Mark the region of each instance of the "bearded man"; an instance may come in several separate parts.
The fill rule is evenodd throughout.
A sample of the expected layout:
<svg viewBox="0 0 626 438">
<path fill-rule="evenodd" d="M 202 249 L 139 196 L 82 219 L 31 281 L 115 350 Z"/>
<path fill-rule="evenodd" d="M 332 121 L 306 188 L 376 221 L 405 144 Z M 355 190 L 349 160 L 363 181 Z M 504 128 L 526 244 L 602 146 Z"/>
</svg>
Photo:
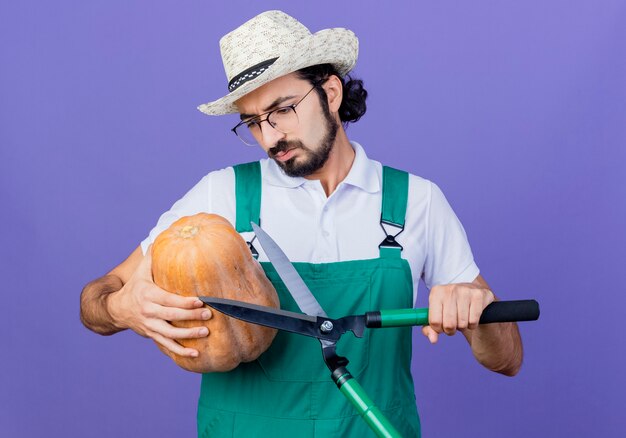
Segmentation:
<svg viewBox="0 0 626 438">
<path fill-rule="evenodd" d="M 325 309 L 335 315 L 361 314 L 372 309 L 413 307 L 420 277 L 429 289 L 429 324 L 422 333 L 434 344 L 442 333 L 453 336 L 458 330 L 466 337 L 477 360 L 488 369 L 507 375 L 517 374 L 522 362 L 522 343 L 515 323 L 478 326 L 482 310 L 496 298 L 477 268 L 464 230 L 439 188 L 429 180 L 388 168 L 368 158 L 362 145 L 348 139 L 344 126 L 357 121 L 365 114 L 367 93 L 361 81 L 347 76 L 357 62 L 358 40 L 350 30 L 337 28 L 312 33 L 297 20 L 279 11 L 268 11 L 255 17 L 220 39 L 223 63 L 229 83 L 227 96 L 198 107 L 207 115 L 239 114 L 241 120 L 232 130 L 247 145 L 258 145 L 268 154 L 268 159 L 211 172 L 160 217 L 155 227 L 130 256 L 108 274 L 86 285 L 81 297 L 81 317 L 87 328 L 104 335 L 127 329 L 151 338 L 173 353 L 186 357 L 198 357 L 197 350 L 183 347 L 177 340 L 211 336 L 206 327 L 176 328 L 171 321 L 210 319 L 212 311 L 196 298 L 186 298 L 163 291 L 152 282 L 149 246 L 159 234 L 180 218 L 202 212 L 218 214 L 239 225 L 261 220 L 264 229 L 273 236 L 291 261 L 299 262 L 299 273 Z M 198 436 L 216 437 L 293 435 L 359 437 L 368 436 L 372 433 L 329 378 L 317 346 L 290 335 L 275 343 L 258 360 L 240 365 L 231 372 L 203 374 L 198 411 Z M 405 436 L 419 436 L 420 428 L 411 373 L 411 328 L 369 333 L 358 351 L 350 356 L 352 371 L 388 419 Z M 286 293 L 259 246 L 259 259 L 283 302 Z M 253 241 L 252 229 L 244 225 L 236 229 L 248 243 Z M 380 243 L 394 241 L 393 249 Z"/>
</svg>

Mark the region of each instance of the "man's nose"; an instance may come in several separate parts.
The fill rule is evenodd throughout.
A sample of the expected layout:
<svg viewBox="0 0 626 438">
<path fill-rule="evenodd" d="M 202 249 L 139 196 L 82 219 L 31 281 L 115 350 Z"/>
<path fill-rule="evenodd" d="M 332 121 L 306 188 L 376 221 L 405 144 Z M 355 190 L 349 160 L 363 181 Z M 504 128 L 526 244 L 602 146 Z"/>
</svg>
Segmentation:
<svg viewBox="0 0 626 438">
<path fill-rule="evenodd" d="M 286 134 L 283 133 L 274 128 L 267 120 L 263 125 L 261 131 L 263 144 L 268 149 L 272 147 L 280 140 L 284 138 Z"/>
</svg>

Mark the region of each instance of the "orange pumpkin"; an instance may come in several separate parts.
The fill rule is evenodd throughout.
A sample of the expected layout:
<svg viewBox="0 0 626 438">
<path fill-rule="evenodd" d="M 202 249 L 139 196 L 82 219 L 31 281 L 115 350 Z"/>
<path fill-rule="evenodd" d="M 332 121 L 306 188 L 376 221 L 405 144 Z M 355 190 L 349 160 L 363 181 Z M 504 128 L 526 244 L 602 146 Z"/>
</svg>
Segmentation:
<svg viewBox="0 0 626 438">
<path fill-rule="evenodd" d="M 218 215 L 200 213 L 179 219 L 157 237 L 152 247 L 152 270 L 154 282 L 164 290 L 184 296 L 209 296 L 232 299 L 277 308 L 279 304 L 277 293 L 258 262 L 254 259 L 247 244 L 226 219 Z M 207 321 L 180 321 L 171 323 L 178 327 L 196 327 L 204 325 L 209 329 L 209 335 L 203 338 L 179 340 L 181 345 L 199 350 L 198 358 L 186 358 L 173 353 L 157 344 L 160 349 L 184 369 L 197 372 L 229 371 L 241 363 L 254 360 L 269 347 L 276 333 L 273 329 L 244 322 L 213 311 L 213 317 Z"/>
</svg>

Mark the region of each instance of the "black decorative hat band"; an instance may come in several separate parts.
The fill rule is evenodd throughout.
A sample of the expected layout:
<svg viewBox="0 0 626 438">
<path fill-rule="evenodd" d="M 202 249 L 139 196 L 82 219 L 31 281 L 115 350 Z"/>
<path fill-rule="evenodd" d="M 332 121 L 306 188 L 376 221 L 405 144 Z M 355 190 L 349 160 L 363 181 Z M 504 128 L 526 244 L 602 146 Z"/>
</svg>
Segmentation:
<svg viewBox="0 0 626 438">
<path fill-rule="evenodd" d="M 262 62 L 253 66 L 249 68 L 237 75 L 229 82 L 228 87 L 230 93 L 245 83 L 257 77 L 261 74 L 279 58 L 277 57 Z"/>
</svg>

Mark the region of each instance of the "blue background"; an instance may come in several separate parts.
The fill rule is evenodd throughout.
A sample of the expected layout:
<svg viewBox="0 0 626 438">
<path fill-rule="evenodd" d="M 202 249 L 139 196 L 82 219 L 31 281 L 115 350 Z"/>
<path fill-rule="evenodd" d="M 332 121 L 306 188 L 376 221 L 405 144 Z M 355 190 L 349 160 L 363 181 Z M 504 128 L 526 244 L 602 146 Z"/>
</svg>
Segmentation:
<svg viewBox="0 0 626 438">
<path fill-rule="evenodd" d="M 8 437 L 64 436 L 117 437 L 193 436 L 200 376 L 178 368 L 149 341 L 130 332 L 102 338 L 86 330 L 79 322 L 79 295 L 83 286 L 121 262 L 149 232 L 160 214 L 210 170 L 263 157 L 261 150 L 243 146 L 229 131 L 237 116 L 209 118 L 194 108 L 227 93 L 217 42 L 221 36 L 263 10 L 278 8 L 298 18 L 313 31 L 331 27 L 351 28 L 360 38 L 360 57 L 355 71 L 370 92 L 366 117 L 348 129 L 349 137 L 362 143 L 370 157 L 435 181 L 442 188 L 465 227 L 481 272 L 497 294 L 506 299 L 537 298 L 543 307 L 540 322 L 521 324 L 526 364 L 513 380 L 481 369 L 461 336 L 446 337 L 433 347 L 416 330 L 413 366 L 418 404 L 426 437 L 624 436 L 626 341 L 623 331 L 626 203 L 624 168 L 626 157 L 626 7 L 625 1 L 548 1 L 338 2 L 239 1 L 235 3 L 154 1 L 23 1 L 0 3 L 0 269 L 2 281 L 2 327 L 9 334 L 0 359 L 0 435 Z M 417 305 L 426 306 L 427 291 L 422 287 Z"/>
</svg>

